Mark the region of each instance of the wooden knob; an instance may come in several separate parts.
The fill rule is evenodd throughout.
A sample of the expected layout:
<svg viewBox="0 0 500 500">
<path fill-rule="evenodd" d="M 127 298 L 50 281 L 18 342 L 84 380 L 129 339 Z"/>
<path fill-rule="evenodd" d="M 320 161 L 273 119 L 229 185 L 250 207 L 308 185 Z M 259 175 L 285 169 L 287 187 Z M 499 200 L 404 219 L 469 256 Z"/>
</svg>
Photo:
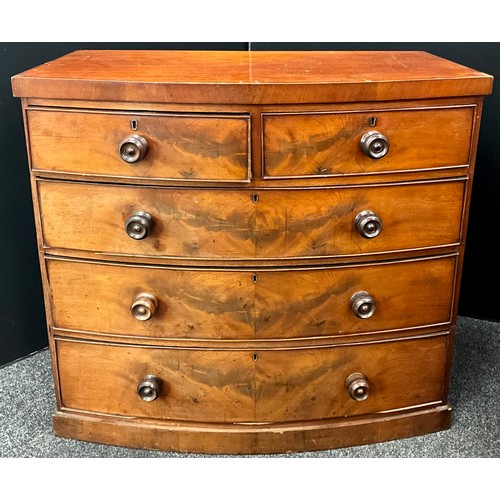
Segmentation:
<svg viewBox="0 0 500 500">
<path fill-rule="evenodd" d="M 352 311 L 357 317 L 361 319 L 365 319 L 371 317 L 374 313 L 376 308 L 376 304 L 374 299 L 368 292 L 364 291 L 359 291 L 352 296 L 350 300 L 350 306 Z"/>
<path fill-rule="evenodd" d="M 135 163 L 143 159 L 146 154 L 148 149 L 148 145 L 147 140 L 143 137 L 135 134 L 128 137 L 121 142 L 119 146 L 119 153 L 122 160 L 128 163 Z"/>
<path fill-rule="evenodd" d="M 368 132 L 363 135 L 360 141 L 360 146 L 364 154 L 373 159 L 379 159 L 383 157 L 388 153 L 390 145 L 388 139 L 382 134 L 374 130 Z"/>
<path fill-rule="evenodd" d="M 374 238 L 379 235 L 383 227 L 381 219 L 373 212 L 369 210 L 366 210 L 359 213 L 356 217 L 354 221 L 355 228 L 362 237 L 369 239 Z"/>
<path fill-rule="evenodd" d="M 137 392 L 143 401 L 150 402 L 155 400 L 160 395 L 162 387 L 162 382 L 159 378 L 151 374 L 147 374 L 149 375 L 144 376 L 137 388 Z"/>
<path fill-rule="evenodd" d="M 153 218 L 148 212 L 139 211 L 134 213 L 125 221 L 125 230 L 128 236 L 136 240 L 140 240 L 146 238 L 150 234 L 153 224 Z"/>
<path fill-rule="evenodd" d="M 345 386 L 348 391 L 351 398 L 357 401 L 363 401 L 367 399 L 370 392 L 370 388 L 369 383 L 365 375 L 361 373 L 353 373 L 346 379 Z"/>
<path fill-rule="evenodd" d="M 146 321 L 154 316 L 158 307 L 158 301 L 155 296 L 147 293 L 142 294 L 138 295 L 132 304 L 130 309 L 133 316 L 137 319 L 141 321 Z"/>
</svg>

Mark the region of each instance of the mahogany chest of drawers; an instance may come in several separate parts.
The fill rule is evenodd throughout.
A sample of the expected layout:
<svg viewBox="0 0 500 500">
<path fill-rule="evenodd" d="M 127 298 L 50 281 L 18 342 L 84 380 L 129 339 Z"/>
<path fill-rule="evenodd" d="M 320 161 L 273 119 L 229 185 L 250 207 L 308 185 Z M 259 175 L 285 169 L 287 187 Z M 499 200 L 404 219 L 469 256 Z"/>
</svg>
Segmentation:
<svg viewBox="0 0 500 500">
<path fill-rule="evenodd" d="M 270 453 L 343 447 L 412 436 L 444 429 L 451 424 L 447 396 L 472 178 L 483 96 L 492 91 L 492 77 L 423 52 L 268 52 L 78 51 L 13 77 L 13 94 L 22 98 L 57 406 L 52 422 L 58 436 L 125 446 L 213 453 Z"/>
</svg>

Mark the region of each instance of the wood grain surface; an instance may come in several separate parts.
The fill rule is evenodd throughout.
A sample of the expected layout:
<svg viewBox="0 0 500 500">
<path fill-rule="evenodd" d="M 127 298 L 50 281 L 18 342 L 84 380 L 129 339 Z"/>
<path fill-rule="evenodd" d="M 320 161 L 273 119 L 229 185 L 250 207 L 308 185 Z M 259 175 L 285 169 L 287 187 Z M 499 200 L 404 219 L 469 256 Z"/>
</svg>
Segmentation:
<svg viewBox="0 0 500 500">
<path fill-rule="evenodd" d="M 469 164 L 469 159 L 474 112 L 474 106 L 442 109 L 422 109 L 349 113 L 285 114 L 263 114 L 263 175 L 269 177 L 331 176 L 439 168 Z M 361 138 L 365 133 L 375 130 L 387 137 L 390 145 L 388 154 L 380 159 L 371 159 L 363 153 L 359 144 Z M 369 121 L 376 118 L 376 124 L 371 126 Z"/>
<path fill-rule="evenodd" d="M 218 424 L 192 423 L 123 417 L 113 417 L 76 411 L 58 410 L 53 417 L 54 431 L 57 436 L 118 446 L 186 452 L 223 454 L 258 454 L 281 453 L 322 450 L 368 444 L 421 435 L 449 429 L 451 421 L 451 406 L 442 404 L 414 408 L 401 412 L 380 413 L 350 418 L 340 418 L 326 419 L 298 424 L 294 422 L 286 424 L 274 423 L 257 425 L 237 424 Z"/>
<path fill-rule="evenodd" d="M 406 328 L 447 323 L 450 319 L 456 258 L 451 256 L 437 258 L 373 265 L 345 266 L 314 269 L 264 270 L 222 270 L 172 269 L 156 267 L 111 265 L 65 260 L 48 259 L 47 267 L 52 297 L 54 325 L 59 328 L 117 334 L 165 338 L 219 339 L 240 340 L 313 337 Z M 361 319 L 354 315 L 349 306 L 350 296 L 359 291 L 368 291 L 376 302 L 376 313 L 368 319 Z M 149 293 L 157 298 L 159 305 L 155 315 L 147 321 L 136 320 L 129 308 L 140 293 Z"/>
<path fill-rule="evenodd" d="M 12 80 L 13 94 L 18 97 L 28 97 L 103 100 L 157 102 L 252 103 L 345 102 L 408 99 L 487 94 L 492 91 L 492 77 L 427 53 L 414 51 L 178 51 L 101 51 L 84 50 L 72 53 L 14 76 Z"/>
<path fill-rule="evenodd" d="M 112 345 L 59 340 L 56 344 L 63 406 L 70 409 L 84 409 L 88 411 L 139 417 L 205 422 L 280 422 L 312 420 L 350 415 L 359 415 L 441 401 L 447 336 L 438 336 L 424 339 L 343 347 L 293 350 L 262 350 L 258 351 L 177 349 L 165 349 Z M 370 384 L 370 396 L 360 403 L 350 398 L 345 386 L 346 377 L 355 372 L 363 372 Z M 146 374 L 153 374 L 162 380 L 163 390 L 155 401 L 145 402 L 136 393 L 137 386 Z"/>
<path fill-rule="evenodd" d="M 244 260 L 359 255 L 458 244 L 461 239 L 460 223 L 463 209 L 465 185 L 462 179 L 448 182 L 422 183 L 359 188 L 300 190 L 245 190 L 171 189 L 42 181 L 38 183 L 42 220 L 44 246 L 55 254 L 58 248 L 84 250 L 96 256 L 111 254 L 174 257 L 186 259 Z M 133 240 L 125 233 L 124 222 L 136 211 L 147 211 L 154 219 L 151 235 L 142 240 Z M 353 226 L 357 214 L 370 209 L 381 218 L 384 228 L 378 237 L 370 239 L 363 238 Z"/>
<path fill-rule="evenodd" d="M 159 179 L 235 181 L 248 181 L 250 172 L 249 133 L 249 117 L 242 115 L 167 114 L 76 112 L 65 110 L 31 110 L 27 112 L 28 133 L 30 138 L 31 166 L 36 169 L 63 172 Z M 121 159 L 118 149 L 122 141 L 136 133 L 147 140 L 148 148 L 145 158 L 135 163 L 128 163 Z M 136 120 L 136 131 L 131 128 L 132 120 Z"/>
</svg>

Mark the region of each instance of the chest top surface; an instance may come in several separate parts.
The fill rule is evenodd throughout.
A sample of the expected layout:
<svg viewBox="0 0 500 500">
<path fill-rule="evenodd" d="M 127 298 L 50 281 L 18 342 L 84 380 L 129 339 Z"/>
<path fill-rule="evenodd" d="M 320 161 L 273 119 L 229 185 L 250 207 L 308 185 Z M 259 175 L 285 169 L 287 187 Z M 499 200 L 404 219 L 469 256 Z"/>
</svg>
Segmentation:
<svg viewBox="0 0 500 500">
<path fill-rule="evenodd" d="M 164 102 L 195 102 L 253 104 L 370 101 L 482 95 L 491 93 L 493 80 L 491 76 L 424 52 L 412 51 L 267 51 L 256 52 L 236 51 L 138 51 L 119 50 L 105 51 L 83 50 L 77 51 L 14 76 L 12 80 L 13 92 L 16 97 Z"/>
</svg>

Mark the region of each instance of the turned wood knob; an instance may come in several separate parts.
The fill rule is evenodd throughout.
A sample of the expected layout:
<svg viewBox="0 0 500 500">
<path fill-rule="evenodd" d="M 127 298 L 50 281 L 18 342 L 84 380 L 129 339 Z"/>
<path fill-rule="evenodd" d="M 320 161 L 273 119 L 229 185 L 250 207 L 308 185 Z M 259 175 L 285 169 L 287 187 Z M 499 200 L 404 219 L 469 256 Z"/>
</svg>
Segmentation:
<svg viewBox="0 0 500 500">
<path fill-rule="evenodd" d="M 150 233 L 153 225 L 153 221 L 152 217 L 148 212 L 139 211 L 134 213 L 126 220 L 125 225 L 125 229 L 128 236 L 136 240 L 140 240 L 146 238 Z"/>
<path fill-rule="evenodd" d="M 158 301 L 155 296 L 147 293 L 143 293 L 138 295 L 132 304 L 130 309 L 133 316 L 137 319 L 141 321 L 146 321 L 154 316 L 158 307 Z"/>
<path fill-rule="evenodd" d="M 159 378 L 151 374 L 147 374 L 149 375 L 144 376 L 137 388 L 137 392 L 143 401 L 150 402 L 155 400 L 160 394 L 162 387 L 162 382 Z"/>
<path fill-rule="evenodd" d="M 143 159 L 146 154 L 148 149 L 148 145 L 147 140 L 143 137 L 139 135 L 134 134 L 126 138 L 120 143 L 119 148 L 119 153 L 122 160 L 128 163 L 135 163 Z"/>
<path fill-rule="evenodd" d="M 374 238 L 379 235 L 383 227 L 381 219 L 373 212 L 369 210 L 366 210 L 359 213 L 356 217 L 354 221 L 355 228 L 362 237 L 369 239 Z"/>
<path fill-rule="evenodd" d="M 373 159 L 379 159 L 383 157 L 388 153 L 390 145 L 388 139 L 382 134 L 374 130 L 367 132 L 362 136 L 360 142 L 360 147 L 364 154 Z"/>
<path fill-rule="evenodd" d="M 370 392 L 370 388 L 369 383 L 365 375 L 361 373 L 352 373 L 346 380 L 345 385 L 351 398 L 357 401 L 362 401 L 367 399 Z"/>
<path fill-rule="evenodd" d="M 352 311 L 357 317 L 361 319 L 365 319 L 371 317 L 374 313 L 376 308 L 376 304 L 374 299 L 368 292 L 364 291 L 359 291 L 352 296 L 350 300 L 350 306 Z"/>
</svg>

